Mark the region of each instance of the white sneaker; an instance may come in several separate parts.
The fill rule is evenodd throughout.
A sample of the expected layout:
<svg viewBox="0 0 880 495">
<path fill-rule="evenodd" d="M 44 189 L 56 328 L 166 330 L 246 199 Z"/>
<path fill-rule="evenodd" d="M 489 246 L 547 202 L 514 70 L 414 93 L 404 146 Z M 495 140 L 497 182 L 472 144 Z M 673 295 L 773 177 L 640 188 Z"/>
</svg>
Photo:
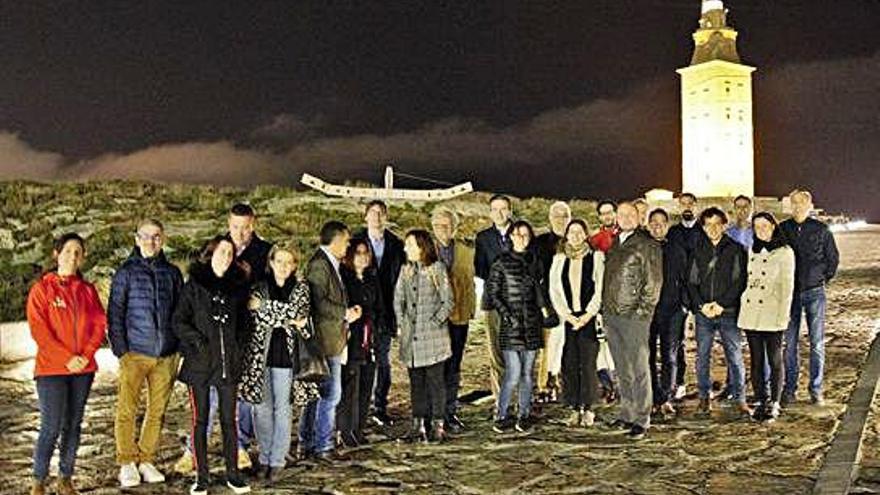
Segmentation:
<svg viewBox="0 0 880 495">
<path fill-rule="evenodd" d="M 149 463 L 141 463 L 138 469 L 141 475 L 144 482 L 149 484 L 154 483 L 161 483 L 165 482 L 165 477 L 153 464 Z"/>
<path fill-rule="evenodd" d="M 593 426 L 595 421 L 595 413 L 588 409 L 583 412 L 582 426 L 588 428 Z"/>
<path fill-rule="evenodd" d="M 676 400 L 681 400 L 685 397 L 686 393 L 686 387 L 683 385 L 679 385 L 681 386 L 676 387 L 674 398 Z"/>
<path fill-rule="evenodd" d="M 121 465 L 118 479 L 122 488 L 137 487 L 141 482 L 141 477 L 135 464 L 132 463 Z"/>
</svg>

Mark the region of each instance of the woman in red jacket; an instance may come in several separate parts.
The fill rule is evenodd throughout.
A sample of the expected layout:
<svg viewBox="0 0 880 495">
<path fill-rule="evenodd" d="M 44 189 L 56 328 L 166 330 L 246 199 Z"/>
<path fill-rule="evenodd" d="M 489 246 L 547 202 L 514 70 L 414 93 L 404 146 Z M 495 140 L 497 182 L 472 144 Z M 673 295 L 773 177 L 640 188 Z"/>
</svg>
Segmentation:
<svg viewBox="0 0 880 495">
<path fill-rule="evenodd" d="M 84 240 L 77 234 L 69 233 L 61 236 L 54 244 L 53 256 L 57 268 L 42 276 L 30 289 L 27 304 L 27 317 L 32 336 L 37 345 L 35 376 L 41 420 L 34 456 L 32 495 L 45 494 L 50 460 L 57 443 L 60 457 L 59 468 L 61 476 L 56 492 L 61 495 L 77 494 L 71 480 L 79 441 L 84 410 L 97 366 L 94 356 L 105 337 L 106 317 L 95 287 L 83 279 L 79 271 L 85 256 Z"/>
</svg>

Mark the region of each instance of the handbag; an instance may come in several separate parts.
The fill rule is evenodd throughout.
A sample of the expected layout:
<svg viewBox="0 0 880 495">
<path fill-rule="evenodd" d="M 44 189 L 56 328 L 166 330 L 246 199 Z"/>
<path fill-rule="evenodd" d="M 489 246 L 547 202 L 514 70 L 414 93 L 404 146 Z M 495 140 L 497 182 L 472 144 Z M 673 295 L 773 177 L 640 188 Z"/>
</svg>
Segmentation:
<svg viewBox="0 0 880 495">
<path fill-rule="evenodd" d="M 310 328 L 310 338 L 304 339 L 297 332 L 297 353 L 299 368 L 293 379 L 304 382 L 320 383 L 330 376 L 330 371 L 326 361 L 319 348 L 313 329 L 313 325 L 310 318 L 308 324 Z"/>
</svg>

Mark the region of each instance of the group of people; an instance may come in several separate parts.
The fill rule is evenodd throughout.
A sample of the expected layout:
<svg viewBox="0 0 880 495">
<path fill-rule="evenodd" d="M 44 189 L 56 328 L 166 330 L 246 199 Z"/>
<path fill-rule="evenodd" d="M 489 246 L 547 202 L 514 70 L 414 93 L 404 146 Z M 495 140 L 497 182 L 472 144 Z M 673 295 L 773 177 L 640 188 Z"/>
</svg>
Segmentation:
<svg viewBox="0 0 880 495">
<path fill-rule="evenodd" d="M 389 230 L 387 204 L 375 199 L 365 206 L 365 228 L 354 233 L 342 222 L 329 221 L 320 229 L 320 245 L 299 271 L 300 253 L 290 241 L 271 244 L 255 234 L 256 213 L 248 204 L 235 204 L 228 214 L 228 232 L 208 240 L 190 265 L 187 278 L 164 256 L 165 231 L 161 222 L 151 218 L 138 224 L 132 253 L 113 276 L 106 315 L 94 286 L 79 274 L 86 252 L 84 239 L 73 232 L 59 237 L 53 248 L 54 267 L 33 284 L 27 303 L 28 320 L 38 348 L 35 373 L 41 420 L 34 455 L 33 495 L 46 493 L 50 458 L 58 445 L 60 476 L 56 493 L 76 494 L 72 479 L 84 410 L 97 366 L 94 355 L 107 337 L 119 363 L 118 397 L 114 430 L 120 485 L 125 488 L 166 480 L 155 463 L 164 417 L 176 379 L 187 385 L 193 429 L 175 471 L 196 473 L 190 494 L 206 494 L 210 485 L 207 446 L 215 412 L 219 412 L 227 485 L 235 494 L 251 491 L 240 470 L 253 467 L 248 448 L 257 445 L 256 475 L 270 484 L 280 478 L 290 453 L 294 407 L 299 408 L 296 457 L 332 462 L 339 447 L 366 444 L 368 423 L 388 426 L 392 339 L 398 339 L 399 361 L 409 371 L 411 419 L 408 442 L 440 442 L 466 427 L 457 414 L 462 360 L 477 301 L 475 277 L 483 281 L 491 389 L 496 399 L 493 430 L 528 432 L 534 427 L 533 392 L 560 397 L 571 410 L 568 427 L 592 427 L 600 391 L 611 376 L 596 369 L 601 343 L 606 342 L 613 359 L 618 414 L 612 425 L 637 440 L 646 434 L 653 415 L 672 415 L 684 388 L 684 330 L 688 311 L 696 315 L 698 411 L 710 413 L 710 357 L 716 333 L 720 335 L 728 368 L 725 392 L 742 413 L 759 420 L 775 420 L 784 404 L 794 402 L 798 379 L 798 331 L 805 310 L 810 334 L 810 393 L 813 403 L 822 403 L 825 285 L 835 274 L 839 255 L 827 226 L 811 218 L 812 195 L 802 190 L 791 193 L 793 218 L 780 223 L 767 211 L 752 215 L 752 200 L 741 195 L 734 201 L 736 221 L 729 225 L 725 212 L 713 206 L 698 213 L 693 194 L 679 196 L 681 223 L 670 227 L 670 213 L 642 202 L 599 202 L 597 210 L 601 225 L 594 231 L 562 201 L 549 207 L 549 231 L 537 237 L 530 222 L 513 219 L 511 199 L 497 194 L 489 202 L 492 225 L 477 234 L 473 248 L 455 237 L 459 220 L 455 211 L 440 205 L 431 214 L 431 231 L 413 228 L 402 239 Z M 757 410 L 746 405 L 741 331 L 745 330 L 751 355 L 751 375 Z M 139 435 L 135 432 L 143 386 L 148 400 Z"/>
</svg>

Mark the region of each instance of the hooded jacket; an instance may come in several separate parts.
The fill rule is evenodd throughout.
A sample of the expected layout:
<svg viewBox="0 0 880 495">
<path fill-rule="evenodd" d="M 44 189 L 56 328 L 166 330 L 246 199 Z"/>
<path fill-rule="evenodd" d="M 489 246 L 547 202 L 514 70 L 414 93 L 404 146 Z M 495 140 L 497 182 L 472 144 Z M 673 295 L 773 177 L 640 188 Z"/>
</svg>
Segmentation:
<svg viewBox="0 0 880 495">
<path fill-rule="evenodd" d="M 190 278 L 183 287 L 180 300 L 173 316 L 173 326 L 175 334 L 180 341 L 180 350 L 183 357 L 183 363 L 179 376 L 182 382 L 192 385 L 238 383 L 241 372 L 243 351 L 249 340 L 247 308 L 248 288 L 245 272 L 236 265 L 232 265 L 222 278 L 217 278 L 210 265 L 195 262 L 190 269 Z"/>
</svg>

